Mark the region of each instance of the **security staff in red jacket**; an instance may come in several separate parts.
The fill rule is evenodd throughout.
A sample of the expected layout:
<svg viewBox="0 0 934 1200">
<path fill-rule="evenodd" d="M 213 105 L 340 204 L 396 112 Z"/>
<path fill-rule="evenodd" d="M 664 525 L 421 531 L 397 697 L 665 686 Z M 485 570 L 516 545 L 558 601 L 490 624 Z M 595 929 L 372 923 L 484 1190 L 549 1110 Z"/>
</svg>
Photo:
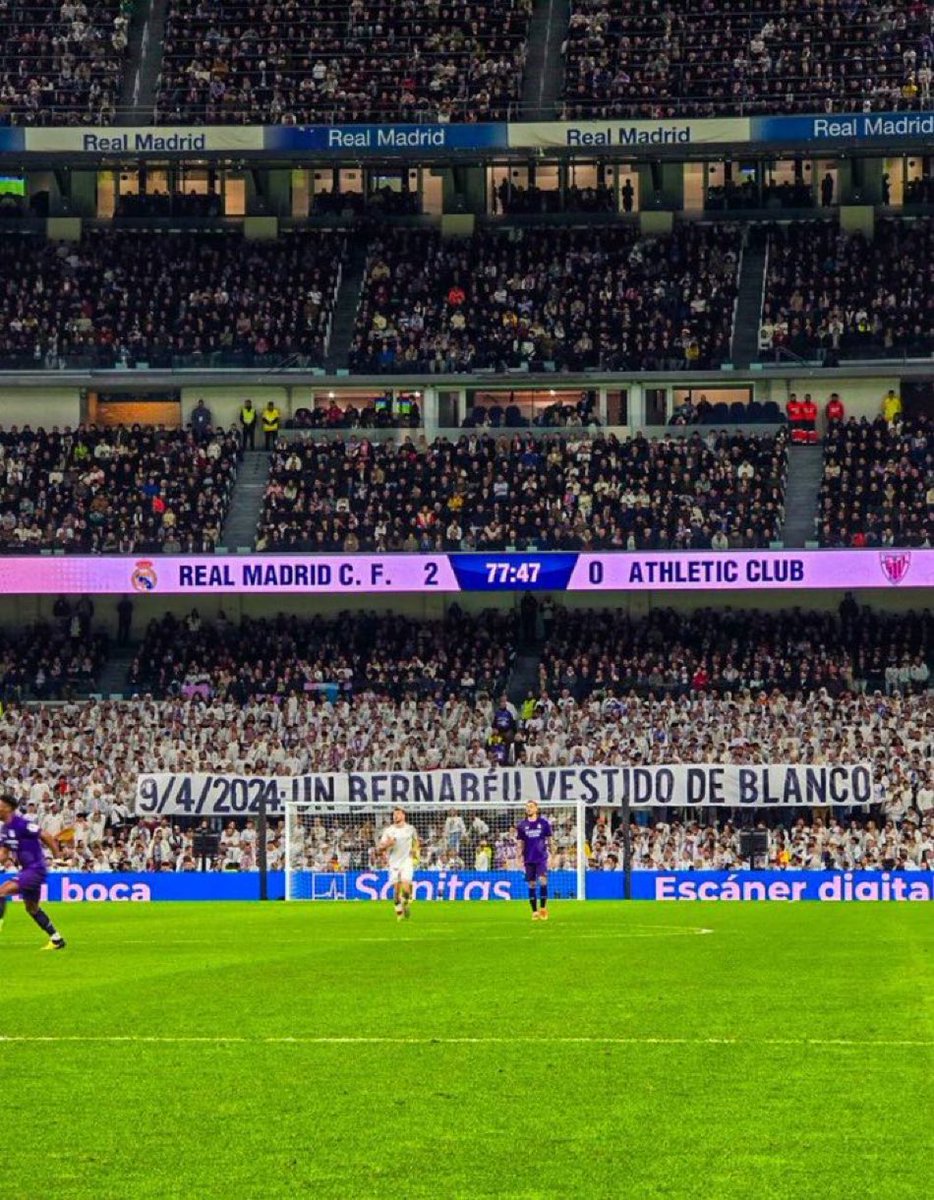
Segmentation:
<svg viewBox="0 0 934 1200">
<path fill-rule="evenodd" d="M 807 393 L 800 407 L 801 415 L 801 427 L 804 434 L 803 441 L 809 444 L 817 443 L 818 437 L 816 426 L 818 414 L 817 407 L 812 398 L 810 393 Z"/>
<path fill-rule="evenodd" d="M 797 398 L 796 394 L 792 393 L 786 405 L 786 413 L 791 432 L 791 439 L 792 443 L 799 443 L 803 441 L 801 425 L 802 419 L 802 405 Z"/>
<path fill-rule="evenodd" d="M 845 410 L 841 400 L 837 393 L 832 393 L 825 409 L 825 414 L 828 425 L 837 422 L 842 422 L 845 417 Z"/>
</svg>

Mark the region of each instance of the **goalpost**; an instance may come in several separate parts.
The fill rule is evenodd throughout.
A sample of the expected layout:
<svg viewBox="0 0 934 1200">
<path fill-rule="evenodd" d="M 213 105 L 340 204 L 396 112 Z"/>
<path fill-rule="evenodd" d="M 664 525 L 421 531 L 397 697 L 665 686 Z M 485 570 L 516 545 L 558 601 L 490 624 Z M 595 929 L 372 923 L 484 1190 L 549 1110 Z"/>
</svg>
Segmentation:
<svg viewBox="0 0 934 1200">
<path fill-rule="evenodd" d="M 407 821 L 417 830 L 421 855 L 415 872 L 414 899 L 437 901 L 460 899 L 527 899 L 527 891 L 517 849 L 515 825 L 526 816 L 524 805 L 501 803 L 453 806 L 436 802 L 406 806 Z M 393 803 L 354 805 L 305 800 L 285 803 L 285 899 L 290 900 L 343 900 L 388 898 L 391 894 L 386 863 L 377 846 L 392 817 Z M 584 805 L 565 802 L 540 802 L 540 815 L 548 819 L 553 829 L 549 867 L 549 893 L 555 899 L 585 899 L 586 838 Z"/>
</svg>

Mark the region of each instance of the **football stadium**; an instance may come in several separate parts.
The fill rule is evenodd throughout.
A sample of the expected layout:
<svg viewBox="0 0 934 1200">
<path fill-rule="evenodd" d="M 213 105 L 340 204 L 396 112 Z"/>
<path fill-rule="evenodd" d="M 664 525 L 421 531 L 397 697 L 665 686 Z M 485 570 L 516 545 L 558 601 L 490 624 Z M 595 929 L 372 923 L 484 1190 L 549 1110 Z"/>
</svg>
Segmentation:
<svg viewBox="0 0 934 1200">
<path fill-rule="evenodd" d="M 913 1200 L 931 1192 L 934 1115 L 934 6 L 929 0 L 267 0 L 0 0 L 0 1075 L 7 1095 L 1 1178 L 23 1200 L 380 1200 L 384 1198 Z"/>
</svg>

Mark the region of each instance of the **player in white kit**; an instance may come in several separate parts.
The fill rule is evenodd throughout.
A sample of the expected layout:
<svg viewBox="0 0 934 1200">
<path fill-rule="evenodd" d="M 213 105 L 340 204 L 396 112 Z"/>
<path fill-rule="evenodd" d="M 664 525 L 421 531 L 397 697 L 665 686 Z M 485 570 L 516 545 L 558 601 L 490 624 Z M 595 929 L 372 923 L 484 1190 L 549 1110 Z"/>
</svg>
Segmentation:
<svg viewBox="0 0 934 1200">
<path fill-rule="evenodd" d="M 419 842 L 417 832 L 413 826 L 408 823 L 405 811 L 397 806 L 392 812 L 392 823 L 385 831 L 379 843 L 379 849 L 388 853 L 388 861 L 390 881 L 394 886 L 394 903 L 397 920 L 409 918 L 412 895 L 414 870 L 419 856 Z"/>
</svg>

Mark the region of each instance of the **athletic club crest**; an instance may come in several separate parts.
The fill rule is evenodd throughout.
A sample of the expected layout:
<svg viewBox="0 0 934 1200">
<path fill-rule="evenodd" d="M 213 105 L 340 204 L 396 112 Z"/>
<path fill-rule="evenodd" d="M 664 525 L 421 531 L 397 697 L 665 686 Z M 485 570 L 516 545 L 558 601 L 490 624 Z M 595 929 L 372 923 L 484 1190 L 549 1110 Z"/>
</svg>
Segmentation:
<svg viewBox="0 0 934 1200">
<path fill-rule="evenodd" d="M 158 580 L 157 574 L 151 561 L 145 560 L 140 560 L 136 564 L 131 576 L 131 585 L 136 592 L 151 592 L 155 590 Z"/>
<path fill-rule="evenodd" d="M 904 580 L 908 573 L 911 561 L 911 553 L 907 551 L 885 552 L 880 554 L 880 563 L 883 573 L 889 582 L 894 585 L 900 584 Z"/>
</svg>

